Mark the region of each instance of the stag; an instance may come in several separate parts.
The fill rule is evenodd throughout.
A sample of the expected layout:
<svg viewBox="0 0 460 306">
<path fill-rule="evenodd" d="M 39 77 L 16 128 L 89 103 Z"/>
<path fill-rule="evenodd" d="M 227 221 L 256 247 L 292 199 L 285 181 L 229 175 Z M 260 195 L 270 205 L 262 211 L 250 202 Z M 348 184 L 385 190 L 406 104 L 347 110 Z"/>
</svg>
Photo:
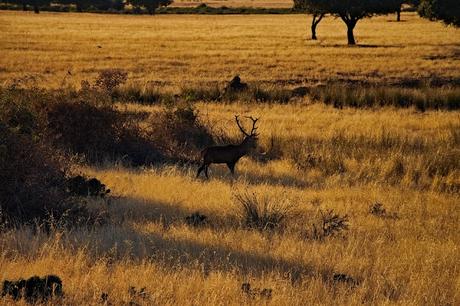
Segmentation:
<svg viewBox="0 0 460 306">
<path fill-rule="evenodd" d="M 235 120 L 238 127 L 244 136 L 243 140 L 240 144 L 236 145 L 216 146 L 208 147 L 201 152 L 202 160 L 202 164 L 198 170 L 196 177 L 199 177 L 200 173 L 204 170 L 207 179 L 208 177 L 208 169 L 210 164 L 226 164 L 231 172 L 234 176 L 235 166 L 240 158 L 248 154 L 253 149 L 256 147 L 258 137 L 256 124 L 259 118 L 256 119 L 252 117 L 245 117 L 252 120 L 252 128 L 250 133 L 247 133 L 239 122 L 239 116 L 235 116 Z"/>
</svg>

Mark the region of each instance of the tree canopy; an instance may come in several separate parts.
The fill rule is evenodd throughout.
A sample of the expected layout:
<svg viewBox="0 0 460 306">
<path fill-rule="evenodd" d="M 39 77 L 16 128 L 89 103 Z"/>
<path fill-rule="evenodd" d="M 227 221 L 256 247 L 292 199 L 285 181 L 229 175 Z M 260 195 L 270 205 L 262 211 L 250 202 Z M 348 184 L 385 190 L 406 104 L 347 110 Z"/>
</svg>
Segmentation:
<svg viewBox="0 0 460 306">
<path fill-rule="evenodd" d="M 166 6 L 172 3 L 172 1 L 170 0 L 128 0 L 127 2 L 134 6 L 135 7 L 145 7 L 147 10 L 149 14 L 154 14 L 156 9 L 161 6 Z"/>
<path fill-rule="evenodd" d="M 42 6 L 49 5 L 51 1 L 49 0 L 10 0 L 9 2 L 14 4 L 21 5 L 22 5 L 23 9 L 23 10 L 27 10 L 28 5 L 29 6 L 32 6 L 34 10 L 35 13 L 39 13 L 41 5 Z"/>
<path fill-rule="evenodd" d="M 431 20 L 440 20 L 447 24 L 453 25 L 460 28 L 460 0 L 421 0 L 418 11 L 419 11 L 420 16 L 427 18 Z"/>
<path fill-rule="evenodd" d="M 381 14 L 387 14 L 396 12 L 401 7 L 401 0 L 296 0 L 297 3 L 297 7 L 302 8 L 309 12 L 314 14 L 316 13 L 330 14 L 341 18 L 347 26 L 347 30 L 348 44 L 353 45 L 355 44 L 353 30 L 359 20 L 368 17 Z"/>
</svg>

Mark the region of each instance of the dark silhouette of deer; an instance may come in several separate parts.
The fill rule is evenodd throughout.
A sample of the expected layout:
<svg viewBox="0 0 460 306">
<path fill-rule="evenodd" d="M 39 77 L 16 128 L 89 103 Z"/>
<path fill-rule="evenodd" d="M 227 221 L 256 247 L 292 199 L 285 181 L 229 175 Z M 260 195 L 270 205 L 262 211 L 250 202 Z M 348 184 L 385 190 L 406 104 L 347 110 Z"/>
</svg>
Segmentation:
<svg viewBox="0 0 460 306">
<path fill-rule="evenodd" d="M 204 170 L 207 179 L 209 178 L 208 173 L 209 164 L 226 164 L 230 170 L 232 175 L 234 174 L 236 164 L 240 158 L 248 154 L 251 150 L 255 148 L 257 144 L 258 135 L 256 132 L 257 129 L 256 124 L 259 118 L 256 119 L 252 117 L 245 117 L 252 120 L 252 128 L 250 133 L 247 133 L 241 125 L 238 119 L 240 117 L 235 115 L 235 120 L 238 127 L 244 136 L 243 141 L 237 145 L 216 146 L 208 147 L 201 152 L 202 160 L 202 164 L 198 170 L 196 177 L 199 177 L 200 173 Z"/>
</svg>

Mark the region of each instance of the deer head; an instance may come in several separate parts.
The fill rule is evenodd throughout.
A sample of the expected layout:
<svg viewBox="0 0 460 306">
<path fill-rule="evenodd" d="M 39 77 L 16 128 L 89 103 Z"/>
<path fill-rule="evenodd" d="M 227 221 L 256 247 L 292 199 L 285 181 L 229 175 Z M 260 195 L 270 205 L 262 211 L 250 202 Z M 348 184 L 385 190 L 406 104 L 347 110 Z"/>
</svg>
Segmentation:
<svg viewBox="0 0 460 306">
<path fill-rule="evenodd" d="M 256 147 L 259 133 L 256 133 L 257 129 L 256 124 L 259 119 L 260 118 L 254 118 L 251 116 L 246 116 L 245 118 L 251 119 L 252 123 L 252 127 L 250 133 L 247 133 L 239 121 L 239 116 L 235 114 L 235 120 L 237 125 L 241 132 L 244 136 L 244 138 L 241 144 L 245 149 L 250 150 L 248 149 L 253 149 Z"/>
</svg>

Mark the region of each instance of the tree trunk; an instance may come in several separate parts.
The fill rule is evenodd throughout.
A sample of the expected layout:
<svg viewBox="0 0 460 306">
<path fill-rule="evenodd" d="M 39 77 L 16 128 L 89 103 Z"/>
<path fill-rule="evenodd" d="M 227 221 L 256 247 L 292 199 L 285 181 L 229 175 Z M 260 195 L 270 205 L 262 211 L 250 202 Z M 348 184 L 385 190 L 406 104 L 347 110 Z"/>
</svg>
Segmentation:
<svg viewBox="0 0 460 306">
<path fill-rule="evenodd" d="M 400 22 L 401 20 L 401 9 L 398 9 L 396 13 L 397 15 L 397 22 Z"/>
<path fill-rule="evenodd" d="M 356 24 L 356 22 L 351 21 L 347 23 L 347 31 L 348 45 L 354 45 L 356 44 L 353 32 L 354 28 Z"/>
<path fill-rule="evenodd" d="M 40 10 L 39 12 L 39 6 L 38 5 L 34 5 L 34 13 L 39 14 Z"/>
<path fill-rule="evenodd" d="M 23 3 L 23 11 L 27 11 L 27 4 L 25 3 Z"/>
<path fill-rule="evenodd" d="M 316 14 L 315 16 L 314 14 L 313 19 L 311 26 L 311 39 L 313 40 L 317 40 L 316 32 L 316 28 L 317 24 L 315 22 Z"/>
<path fill-rule="evenodd" d="M 150 15 L 154 15 L 155 13 L 156 8 L 154 4 L 149 4 L 148 6 L 147 4 L 147 8 L 146 6 L 148 12 Z"/>
<path fill-rule="evenodd" d="M 316 32 L 316 28 L 319 23 L 324 16 L 324 14 L 320 14 L 320 15 L 315 14 L 314 13 L 313 18 L 311 25 L 311 39 L 313 40 L 317 40 Z"/>
</svg>

